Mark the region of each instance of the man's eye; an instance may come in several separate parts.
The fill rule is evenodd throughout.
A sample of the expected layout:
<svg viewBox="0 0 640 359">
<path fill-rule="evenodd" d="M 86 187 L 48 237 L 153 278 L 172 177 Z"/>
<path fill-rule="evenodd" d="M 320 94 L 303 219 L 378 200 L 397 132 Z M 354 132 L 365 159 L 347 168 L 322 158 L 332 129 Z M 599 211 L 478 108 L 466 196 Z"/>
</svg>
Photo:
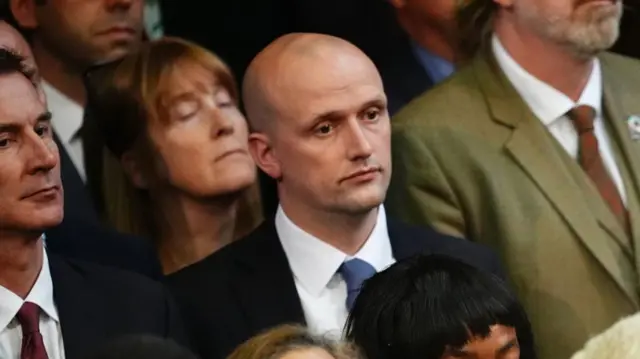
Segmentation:
<svg viewBox="0 0 640 359">
<path fill-rule="evenodd" d="M 38 135 L 38 136 L 43 137 L 48 134 L 50 130 L 49 127 L 50 126 L 40 126 L 36 128 L 35 131 Z"/>
<path fill-rule="evenodd" d="M 333 126 L 330 124 L 326 124 L 322 125 L 317 128 L 317 132 L 322 135 L 326 135 L 330 133 L 333 129 Z"/>
<path fill-rule="evenodd" d="M 368 110 L 365 114 L 365 119 L 369 121 L 374 121 L 378 119 L 380 115 L 380 111 L 376 109 L 371 109 L 373 110 Z"/>
</svg>

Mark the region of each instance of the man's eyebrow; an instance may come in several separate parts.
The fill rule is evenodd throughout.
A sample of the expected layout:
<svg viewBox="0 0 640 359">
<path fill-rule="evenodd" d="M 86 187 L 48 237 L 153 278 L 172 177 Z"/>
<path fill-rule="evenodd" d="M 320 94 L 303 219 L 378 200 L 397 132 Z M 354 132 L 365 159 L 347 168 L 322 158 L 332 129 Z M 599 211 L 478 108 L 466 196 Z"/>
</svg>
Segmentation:
<svg viewBox="0 0 640 359">
<path fill-rule="evenodd" d="M 19 132 L 22 126 L 18 124 L 14 123 L 7 123 L 5 124 L 0 124 L 0 133 L 7 133 L 7 132 L 11 133 L 15 133 Z"/>
<path fill-rule="evenodd" d="M 517 338 L 513 338 L 512 340 L 508 342 L 500 348 L 497 350 L 497 354 L 504 354 L 510 350 L 511 349 L 518 346 L 518 342 Z"/>
<path fill-rule="evenodd" d="M 42 113 L 41 113 L 36 120 L 36 122 L 50 122 L 52 118 L 52 114 L 50 111 L 46 111 Z"/>
</svg>

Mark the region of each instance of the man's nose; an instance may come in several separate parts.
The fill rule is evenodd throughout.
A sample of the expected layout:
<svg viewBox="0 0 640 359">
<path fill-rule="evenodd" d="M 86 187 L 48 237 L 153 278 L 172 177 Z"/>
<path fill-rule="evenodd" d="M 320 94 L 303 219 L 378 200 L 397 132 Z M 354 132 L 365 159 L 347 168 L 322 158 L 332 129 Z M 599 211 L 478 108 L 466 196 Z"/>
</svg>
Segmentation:
<svg viewBox="0 0 640 359">
<path fill-rule="evenodd" d="M 347 139 L 347 145 L 348 155 L 351 160 L 360 160 L 369 158 L 373 153 L 373 149 L 362 127 L 362 123 L 357 119 L 348 120 L 348 131 L 349 135 Z"/>
</svg>

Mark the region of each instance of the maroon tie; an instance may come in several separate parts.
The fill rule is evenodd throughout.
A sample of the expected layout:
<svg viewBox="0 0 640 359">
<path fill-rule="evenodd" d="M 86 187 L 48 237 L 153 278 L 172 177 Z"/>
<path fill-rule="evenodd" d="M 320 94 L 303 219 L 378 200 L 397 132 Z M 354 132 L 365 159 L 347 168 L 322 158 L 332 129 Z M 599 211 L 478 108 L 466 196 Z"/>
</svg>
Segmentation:
<svg viewBox="0 0 640 359">
<path fill-rule="evenodd" d="M 23 335 L 21 353 L 20 359 L 48 359 L 42 336 L 39 330 L 39 321 L 40 309 L 38 305 L 26 301 L 18 312 L 16 316 L 22 328 Z"/>
<path fill-rule="evenodd" d="M 571 110 L 568 115 L 574 125 L 579 137 L 579 151 L 578 160 L 580 165 L 596 186 L 601 195 L 623 227 L 629 237 L 630 235 L 630 226 L 627 209 L 625 207 L 618 190 L 607 170 L 599 151 L 598 142 L 594 131 L 595 109 L 589 106 L 584 105 L 580 105 Z"/>
</svg>

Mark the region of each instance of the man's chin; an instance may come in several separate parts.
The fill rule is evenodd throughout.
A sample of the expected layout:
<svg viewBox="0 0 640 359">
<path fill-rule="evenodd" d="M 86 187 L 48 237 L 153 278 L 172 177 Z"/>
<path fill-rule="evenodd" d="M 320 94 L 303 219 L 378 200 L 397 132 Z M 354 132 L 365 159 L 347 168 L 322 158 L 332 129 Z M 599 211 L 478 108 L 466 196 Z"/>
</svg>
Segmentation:
<svg viewBox="0 0 640 359">
<path fill-rule="evenodd" d="M 52 228 L 58 226 L 62 222 L 63 218 L 63 210 L 57 211 L 50 211 L 47 213 L 38 213 L 33 216 L 30 221 L 29 227 L 35 230 L 45 231 Z"/>
<path fill-rule="evenodd" d="M 344 199 L 343 206 L 350 214 L 365 214 L 377 208 L 383 204 L 385 198 L 383 194 L 377 193 L 363 193 L 358 196 L 349 197 Z"/>
</svg>

